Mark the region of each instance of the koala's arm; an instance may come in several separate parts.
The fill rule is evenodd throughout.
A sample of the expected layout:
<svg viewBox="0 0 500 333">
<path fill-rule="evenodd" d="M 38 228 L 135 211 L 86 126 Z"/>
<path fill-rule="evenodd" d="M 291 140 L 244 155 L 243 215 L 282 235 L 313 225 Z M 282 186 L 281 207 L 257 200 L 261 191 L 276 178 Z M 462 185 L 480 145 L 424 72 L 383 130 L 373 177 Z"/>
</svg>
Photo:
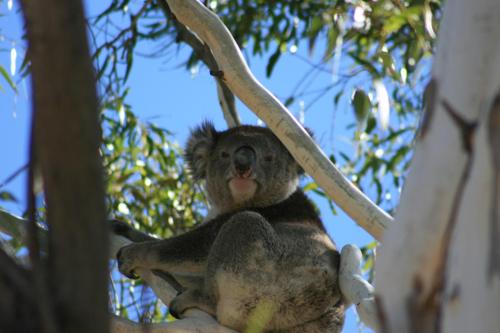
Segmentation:
<svg viewBox="0 0 500 333">
<path fill-rule="evenodd" d="M 117 257 L 120 271 L 127 276 L 131 277 L 135 277 L 134 270 L 141 268 L 151 270 L 157 270 L 179 274 L 199 274 L 204 269 L 210 248 L 214 241 L 221 224 L 216 221 L 212 221 L 203 225 L 184 234 L 164 240 L 147 240 L 129 245 L 125 246 L 118 252 Z"/>
</svg>

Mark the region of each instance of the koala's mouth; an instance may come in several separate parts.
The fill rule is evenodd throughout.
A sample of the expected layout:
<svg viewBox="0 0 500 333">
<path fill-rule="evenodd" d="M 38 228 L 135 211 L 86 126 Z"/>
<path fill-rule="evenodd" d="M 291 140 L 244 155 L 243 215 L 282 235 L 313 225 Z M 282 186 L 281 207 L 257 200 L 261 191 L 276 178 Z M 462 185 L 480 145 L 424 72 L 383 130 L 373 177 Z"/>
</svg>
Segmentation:
<svg viewBox="0 0 500 333">
<path fill-rule="evenodd" d="M 250 175 L 247 177 L 239 177 L 241 176 L 232 177 L 229 181 L 229 188 L 234 201 L 239 203 L 240 202 L 248 201 L 253 198 L 257 190 L 257 183 Z"/>
</svg>

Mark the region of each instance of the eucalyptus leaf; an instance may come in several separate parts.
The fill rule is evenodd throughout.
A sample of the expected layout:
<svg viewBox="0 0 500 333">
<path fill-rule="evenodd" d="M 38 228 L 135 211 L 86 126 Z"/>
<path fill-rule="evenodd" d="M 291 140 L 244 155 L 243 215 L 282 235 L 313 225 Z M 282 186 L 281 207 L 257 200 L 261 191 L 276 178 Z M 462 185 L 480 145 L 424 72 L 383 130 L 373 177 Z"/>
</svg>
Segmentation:
<svg viewBox="0 0 500 333">
<path fill-rule="evenodd" d="M 0 75 L 4 77 L 4 78 L 12 89 L 17 93 L 17 87 L 15 83 L 12 80 L 10 76 L 3 66 L 0 65 Z"/>
<path fill-rule="evenodd" d="M 355 116 L 358 124 L 364 123 L 371 109 L 371 102 L 369 97 L 363 90 L 358 88 L 354 92 L 352 96 L 351 103 L 353 106 Z"/>
<path fill-rule="evenodd" d="M 7 191 L 0 191 L 0 200 L 3 201 L 13 202 L 17 203 L 18 201 L 18 199 L 11 193 Z"/>
<path fill-rule="evenodd" d="M 266 76 L 269 77 L 270 77 L 275 66 L 278 60 L 281 55 L 281 51 L 280 47 L 278 47 L 275 52 L 271 55 L 268 61 L 268 63 L 266 67 Z"/>
</svg>

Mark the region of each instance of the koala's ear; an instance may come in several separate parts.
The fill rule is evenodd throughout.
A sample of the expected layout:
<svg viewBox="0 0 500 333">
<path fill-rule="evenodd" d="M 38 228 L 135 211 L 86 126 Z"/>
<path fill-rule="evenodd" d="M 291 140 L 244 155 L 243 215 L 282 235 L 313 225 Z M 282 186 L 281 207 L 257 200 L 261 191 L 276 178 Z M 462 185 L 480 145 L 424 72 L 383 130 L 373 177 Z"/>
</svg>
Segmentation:
<svg viewBox="0 0 500 333">
<path fill-rule="evenodd" d="M 209 157 L 214 146 L 217 140 L 218 134 L 212 122 L 206 121 L 192 131 L 187 143 L 185 151 L 185 158 L 192 174 L 195 179 L 201 179 L 205 178 Z"/>
</svg>

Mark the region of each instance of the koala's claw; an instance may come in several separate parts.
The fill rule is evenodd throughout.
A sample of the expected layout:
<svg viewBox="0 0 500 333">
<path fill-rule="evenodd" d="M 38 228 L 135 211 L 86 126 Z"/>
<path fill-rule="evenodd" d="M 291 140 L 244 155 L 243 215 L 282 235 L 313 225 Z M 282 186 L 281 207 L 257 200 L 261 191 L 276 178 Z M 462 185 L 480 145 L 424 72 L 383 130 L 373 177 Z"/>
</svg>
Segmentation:
<svg viewBox="0 0 500 333">
<path fill-rule="evenodd" d="M 112 230 L 113 234 L 129 238 L 130 231 L 132 228 L 126 223 L 116 219 L 114 219 L 110 221 L 111 232 Z"/>
<path fill-rule="evenodd" d="M 130 260 L 130 258 L 127 258 L 126 251 L 126 247 L 124 247 L 119 250 L 117 254 L 117 258 L 118 266 L 119 271 L 127 277 L 131 279 L 137 279 L 140 277 L 135 273 L 134 268 L 135 270 L 135 265 L 133 265 L 133 260 Z"/>
<path fill-rule="evenodd" d="M 169 312 L 173 317 L 177 319 L 181 319 L 180 315 L 175 311 L 175 309 L 169 306 L 168 311 L 169 309 Z"/>
<path fill-rule="evenodd" d="M 180 306 L 179 302 L 176 301 L 177 297 L 173 299 L 168 306 L 169 313 L 175 318 L 177 319 L 181 319 L 181 316 L 185 309 L 180 308 Z"/>
</svg>

